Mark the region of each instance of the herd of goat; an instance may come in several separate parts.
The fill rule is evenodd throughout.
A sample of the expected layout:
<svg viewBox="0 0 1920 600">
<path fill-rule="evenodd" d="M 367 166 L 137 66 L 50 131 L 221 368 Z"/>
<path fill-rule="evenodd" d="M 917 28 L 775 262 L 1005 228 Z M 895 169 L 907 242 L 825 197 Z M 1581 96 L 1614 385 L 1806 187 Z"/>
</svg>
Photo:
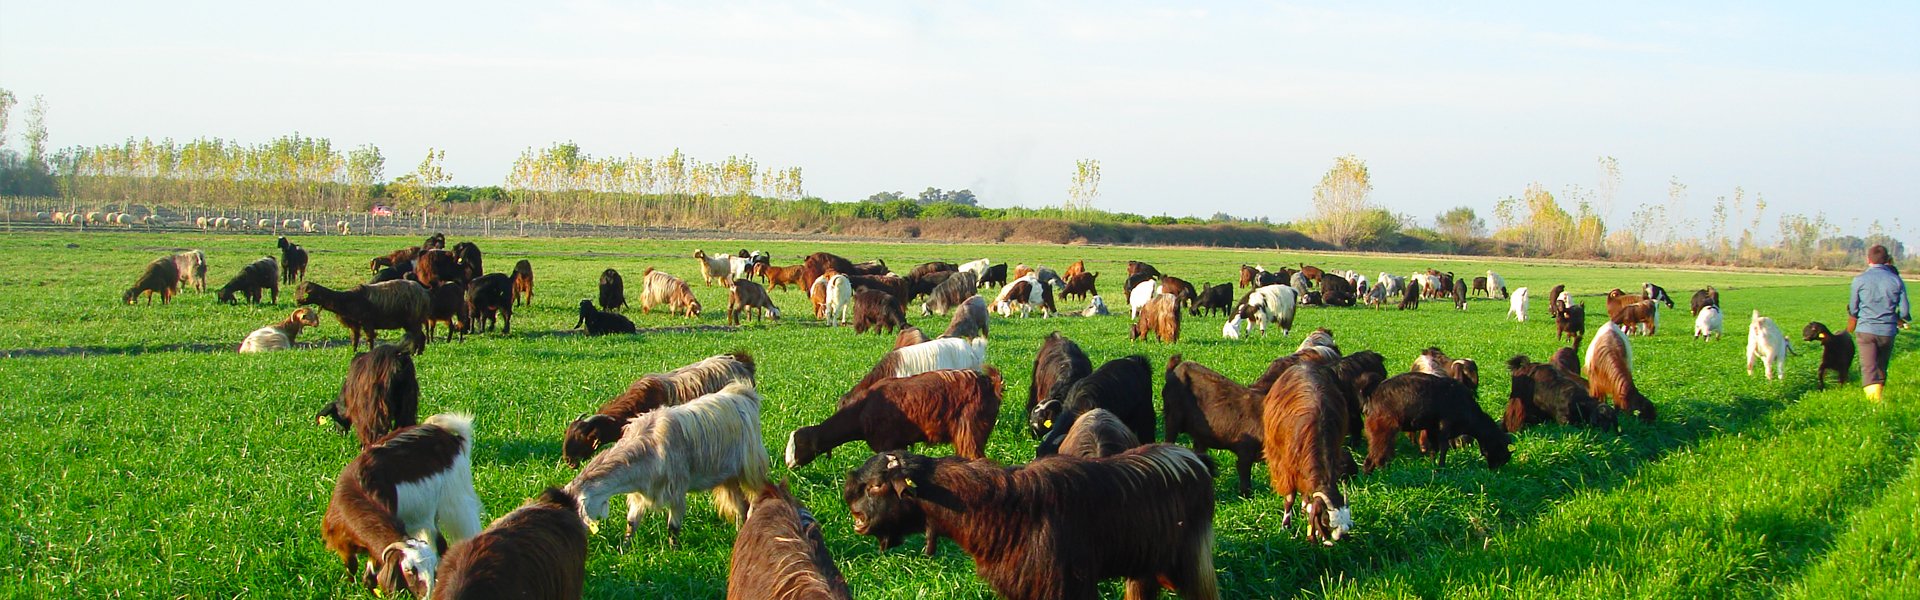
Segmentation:
<svg viewBox="0 0 1920 600">
<path fill-rule="evenodd" d="M 1513 435 L 1532 424 L 1553 423 L 1615 431 L 1622 416 L 1653 423 L 1657 406 L 1635 386 L 1630 334 L 1653 335 L 1672 300 L 1659 285 L 1606 294 L 1607 319 L 1586 341 L 1585 307 L 1558 285 L 1546 295 L 1559 338 L 1571 340 L 1543 363 L 1521 355 L 1508 360 L 1511 396 L 1500 419 L 1481 410 L 1479 364 L 1428 347 L 1404 373 L 1389 375 L 1387 358 L 1371 350 L 1343 351 L 1331 331 L 1318 327 L 1246 385 L 1176 353 L 1160 369 L 1138 354 L 1095 363 L 1074 341 L 1054 331 L 1039 346 L 1017 429 L 1039 441 L 1035 461 L 1007 468 L 985 454 L 1006 394 L 1000 369 L 987 361 L 989 315 L 1057 315 L 1055 297 L 1083 299 L 1089 316 L 1107 313 L 1092 274 L 1078 261 L 1061 271 L 1023 265 L 929 262 L 898 276 L 881 261 L 858 263 L 821 251 L 790 267 L 774 266 L 762 252 L 695 256 L 704 282 L 729 288 L 728 318 L 781 318 L 765 287 L 805 289 L 816 319 L 896 336 L 894 346 L 840 396 L 830 417 L 789 432 L 782 457 L 792 471 L 855 441 L 875 453 L 847 475 L 842 494 L 856 533 L 876 537 L 882 552 L 919 533 L 929 555 L 946 536 L 973 558 L 980 577 L 1005 598 L 1097 597 L 1098 581 L 1124 578 L 1128 598 L 1152 598 L 1166 588 L 1188 598 L 1218 598 L 1213 561 L 1214 463 L 1207 449 L 1234 455 L 1239 495 L 1253 495 L 1252 468 L 1265 461 L 1273 491 L 1283 498 L 1282 528 L 1303 514 L 1306 539 L 1330 545 L 1351 534 L 1354 516 L 1341 484 L 1390 462 L 1400 434 L 1441 465 L 1452 448 L 1476 447 L 1491 470 L 1509 462 Z M 470 456 L 475 430 L 470 416 L 440 413 L 422 419 L 414 360 L 441 322 L 452 336 L 491 328 L 496 317 L 510 334 L 513 305 L 532 303 L 533 271 L 524 259 L 509 274 L 484 272 L 479 247 L 435 237 L 371 260 L 372 282 L 339 291 L 304 280 L 308 253 L 283 237 L 279 255 L 247 263 L 218 293 L 221 302 L 252 301 L 295 281 L 297 309 L 285 320 L 248 334 L 239 351 L 283 350 L 327 311 L 369 347 L 354 357 L 340 393 L 315 417 L 357 437 L 361 452 L 342 469 L 321 523 L 324 545 L 376 592 L 411 591 L 415 596 L 577 598 L 582 592 L 588 541 L 617 495 L 626 495 L 628 537 L 648 510 L 665 509 L 670 544 L 677 547 L 689 492 L 709 489 L 719 514 L 739 524 L 728 582 L 729 598 L 846 598 L 848 585 L 822 543 L 821 522 L 770 477 L 754 358 L 741 350 L 638 379 L 598 409 L 565 424 L 561 455 L 579 474 L 483 527 Z M 1131 260 L 1123 289 L 1134 322 L 1130 336 L 1176 343 L 1184 316 L 1223 315 L 1228 339 L 1273 327 L 1288 335 L 1300 305 L 1418 308 L 1422 300 L 1449 300 L 1462 309 L 1473 294 L 1509 301 L 1510 317 L 1526 321 L 1531 293 L 1492 272 L 1470 278 L 1430 269 L 1405 276 L 1242 265 L 1239 282 L 1200 287 Z M 158 294 L 164 305 L 181 286 L 206 291 L 206 256 L 195 250 L 153 260 L 123 300 Z M 576 326 L 593 335 L 635 332 L 622 276 L 609 268 L 600 275 L 598 299 L 581 300 Z M 696 317 L 703 309 L 686 280 L 649 268 L 641 276 L 640 307 Z M 1775 377 L 1791 349 L 1779 327 L 1756 311 L 1749 328 L 1748 360 Z M 1847 377 L 1853 346 L 1847 335 L 1811 322 L 1802 335 L 1826 348 L 1818 378 Z M 1722 328 L 1719 292 L 1707 286 L 1692 298 L 1696 337 L 1718 337 Z M 952 314 L 946 331 L 933 337 L 907 322 L 906 312 L 916 300 L 922 315 Z M 952 445 L 954 456 L 934 458 L 909 451 L 920 445 Z M 374 344 L 380 330 L 403 330 L 402 344 Z"/>
</svg>

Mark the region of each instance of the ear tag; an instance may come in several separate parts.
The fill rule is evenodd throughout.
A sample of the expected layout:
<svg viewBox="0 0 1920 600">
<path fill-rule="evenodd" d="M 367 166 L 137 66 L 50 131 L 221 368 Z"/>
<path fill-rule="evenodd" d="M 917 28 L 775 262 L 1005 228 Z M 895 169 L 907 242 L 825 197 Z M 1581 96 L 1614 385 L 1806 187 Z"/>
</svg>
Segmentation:
<svg viewBox="0 0 1920 600">
<path fill-rule="evenodd" d="M 1043 427 L 1048 428 L 1052 428 L 1054 424 L 1053 420 L 1049 419 L 1043 422 Z"/>
</svg>

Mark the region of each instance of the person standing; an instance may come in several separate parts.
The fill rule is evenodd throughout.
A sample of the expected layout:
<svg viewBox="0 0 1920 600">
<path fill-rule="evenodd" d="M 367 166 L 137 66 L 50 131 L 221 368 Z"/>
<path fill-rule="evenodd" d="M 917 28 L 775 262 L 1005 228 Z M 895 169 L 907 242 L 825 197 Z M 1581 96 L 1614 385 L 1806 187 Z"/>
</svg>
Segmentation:
<svg viewBox="0 0 1920 600">
<path fill-rule="evenodd" d="M 1912 319 L 1905 283 L 1891 264 L 1889 253 L 1884 245 L 1873 245 L 1867 252 L 1868 268 L 1852 280 L 1849 313 L 1848 329 L 1856 338 L 1864 393 L 1870 400 L 1881 400 L 1895 335 Z"/>
</svg>

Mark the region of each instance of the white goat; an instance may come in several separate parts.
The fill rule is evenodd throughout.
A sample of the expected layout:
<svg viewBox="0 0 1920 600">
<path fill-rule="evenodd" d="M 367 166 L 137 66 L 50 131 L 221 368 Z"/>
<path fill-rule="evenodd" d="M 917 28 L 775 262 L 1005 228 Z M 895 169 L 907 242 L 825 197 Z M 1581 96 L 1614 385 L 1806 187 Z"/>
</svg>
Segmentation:
<svg viewBox="0 0 1920 600">
<path fill-rule="evenodd" d="M 1129 292 L 1130 318 L 1137 319 L 1140 310 L 1157 295 L 1160 285 L 1158 279 L 1149 279 L 1138 284 Z"/>
<path fill-rule="evenodd" d="M 1793 351 L 1782 331 L 1771 318 L 1761 316 L 1758 310 L 1754 310 L 1749 329 L 1747 349 L 1747 373 L 1752 376 L 1754 368 L 1754 362 L 1757 357 L 1762 364 L 1764 371 L 1763 378 L 1785 380 L 1785 363 L 1787 355 Z"/>
<path fill-rule="evenodd" d="M 302 307 L 293 311 L 288 318 L 277 324 L 259 328 L 248 335 L 238 349 L 239 353 L 254 353 L 290 349 L 293 343 L 305 327 L 317 326 L 319 322 L 317 309 L 309 307 Z"/>
<path fill-rule="evenodd" d="M 835 273 L 826 281 L 825 298 L 825 317 L 829 322 L 830 326 L 848 322 L 851 315 L 853 288 L 849 278 L 842 274 Z"/>
<path fill-rule="evenodd" d="M 1514 290 L 1511 295 L 1510 302 L 1510 313 L 1518 322 L 1526 322 L 1529 300 L 1529 287 L 1521 287 Z"/>
<path fill-rule="evenodd" d="M 1703 308 L 1695 318 L 1694 335 L 1695 339 L 1710 339 L 1717 340 L 1723 333 L 1723 315 L 1718 307 L 1710 305 Z"/>
<path fill-rule="evenodd" d="M 976 279 L 983 276 L 985 271 L 991 264 L 989 259 L 984 258 L 958 265 L 958 273 L 972 273 Z"/>
<path fill-rule="evenodd" d="M 1289 286 L 1274 284 L 1258 288 L 1249 293 L 1245 304 L 1232 316 L 1222 333 L 1229 339 L 1239 339 L 1247 321 L 1255 322 L 1263 336 L 1270 323 L 1281 329 L 1283 336 L 1289 335 L 1296 311 L 1298 300 L 1298 291 Z"/>
<path fill-rule="evenodd" d="M 1487 292 L 1490 298 L 1495 299 L 1500 299 L 1506 297 L 1505 287 L 1506 283 L 1502 277 L 1490 269 L 1487 273 Z"/>
<path fill-rule="evenodd" d="M 597 521 L 607 517 L 611 495 L 628 493 L 627 535 L 630 539 L 645 511 L 655 506 L 665 506 L 668 512 L 669 543 L 676 546 L 686 510 L 686 496 L 691 490 L 712 489 L 716 511 L 739 524 L 746 514 L 750 499 L 766 485 L 769 466 L 768 452 L 761 435 L 760 398 L 751 383 L 737 381 L 716 392 L 684 404 L 648 411 L 632 419 L 625 427 L 622 438 L 610 448 L 593 457 L 564 489 L 579 501 L 581 517 L 591 531 L 598 532 Z"/>
</svg>

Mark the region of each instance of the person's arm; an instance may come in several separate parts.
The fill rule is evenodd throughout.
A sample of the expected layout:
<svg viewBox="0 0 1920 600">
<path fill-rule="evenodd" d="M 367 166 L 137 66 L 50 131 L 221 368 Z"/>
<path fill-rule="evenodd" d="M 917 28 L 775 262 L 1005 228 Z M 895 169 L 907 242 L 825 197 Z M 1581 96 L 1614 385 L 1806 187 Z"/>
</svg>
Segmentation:
<svg viewBox="0 0 1920 600">
<path fill-rule="evenodd" d="M 1899 324 L 1903 327 L 1912 320 L 1910 304 L 1906 286 L 1904 280 L 1897 280 L 1900 285 L 1897 318 L 1898 316 Z"/>
<path fill-rule="evenodd" d="M 1861 284 L 1857 278 L 1851 282 L 1850 289 L 1850 296 L 1847 311 L 1849 316 L 1846 329 L 1849 334 L 1854 334 L 1857 326 L 1857 320 L 1859 312 Z"/>
</svg>

